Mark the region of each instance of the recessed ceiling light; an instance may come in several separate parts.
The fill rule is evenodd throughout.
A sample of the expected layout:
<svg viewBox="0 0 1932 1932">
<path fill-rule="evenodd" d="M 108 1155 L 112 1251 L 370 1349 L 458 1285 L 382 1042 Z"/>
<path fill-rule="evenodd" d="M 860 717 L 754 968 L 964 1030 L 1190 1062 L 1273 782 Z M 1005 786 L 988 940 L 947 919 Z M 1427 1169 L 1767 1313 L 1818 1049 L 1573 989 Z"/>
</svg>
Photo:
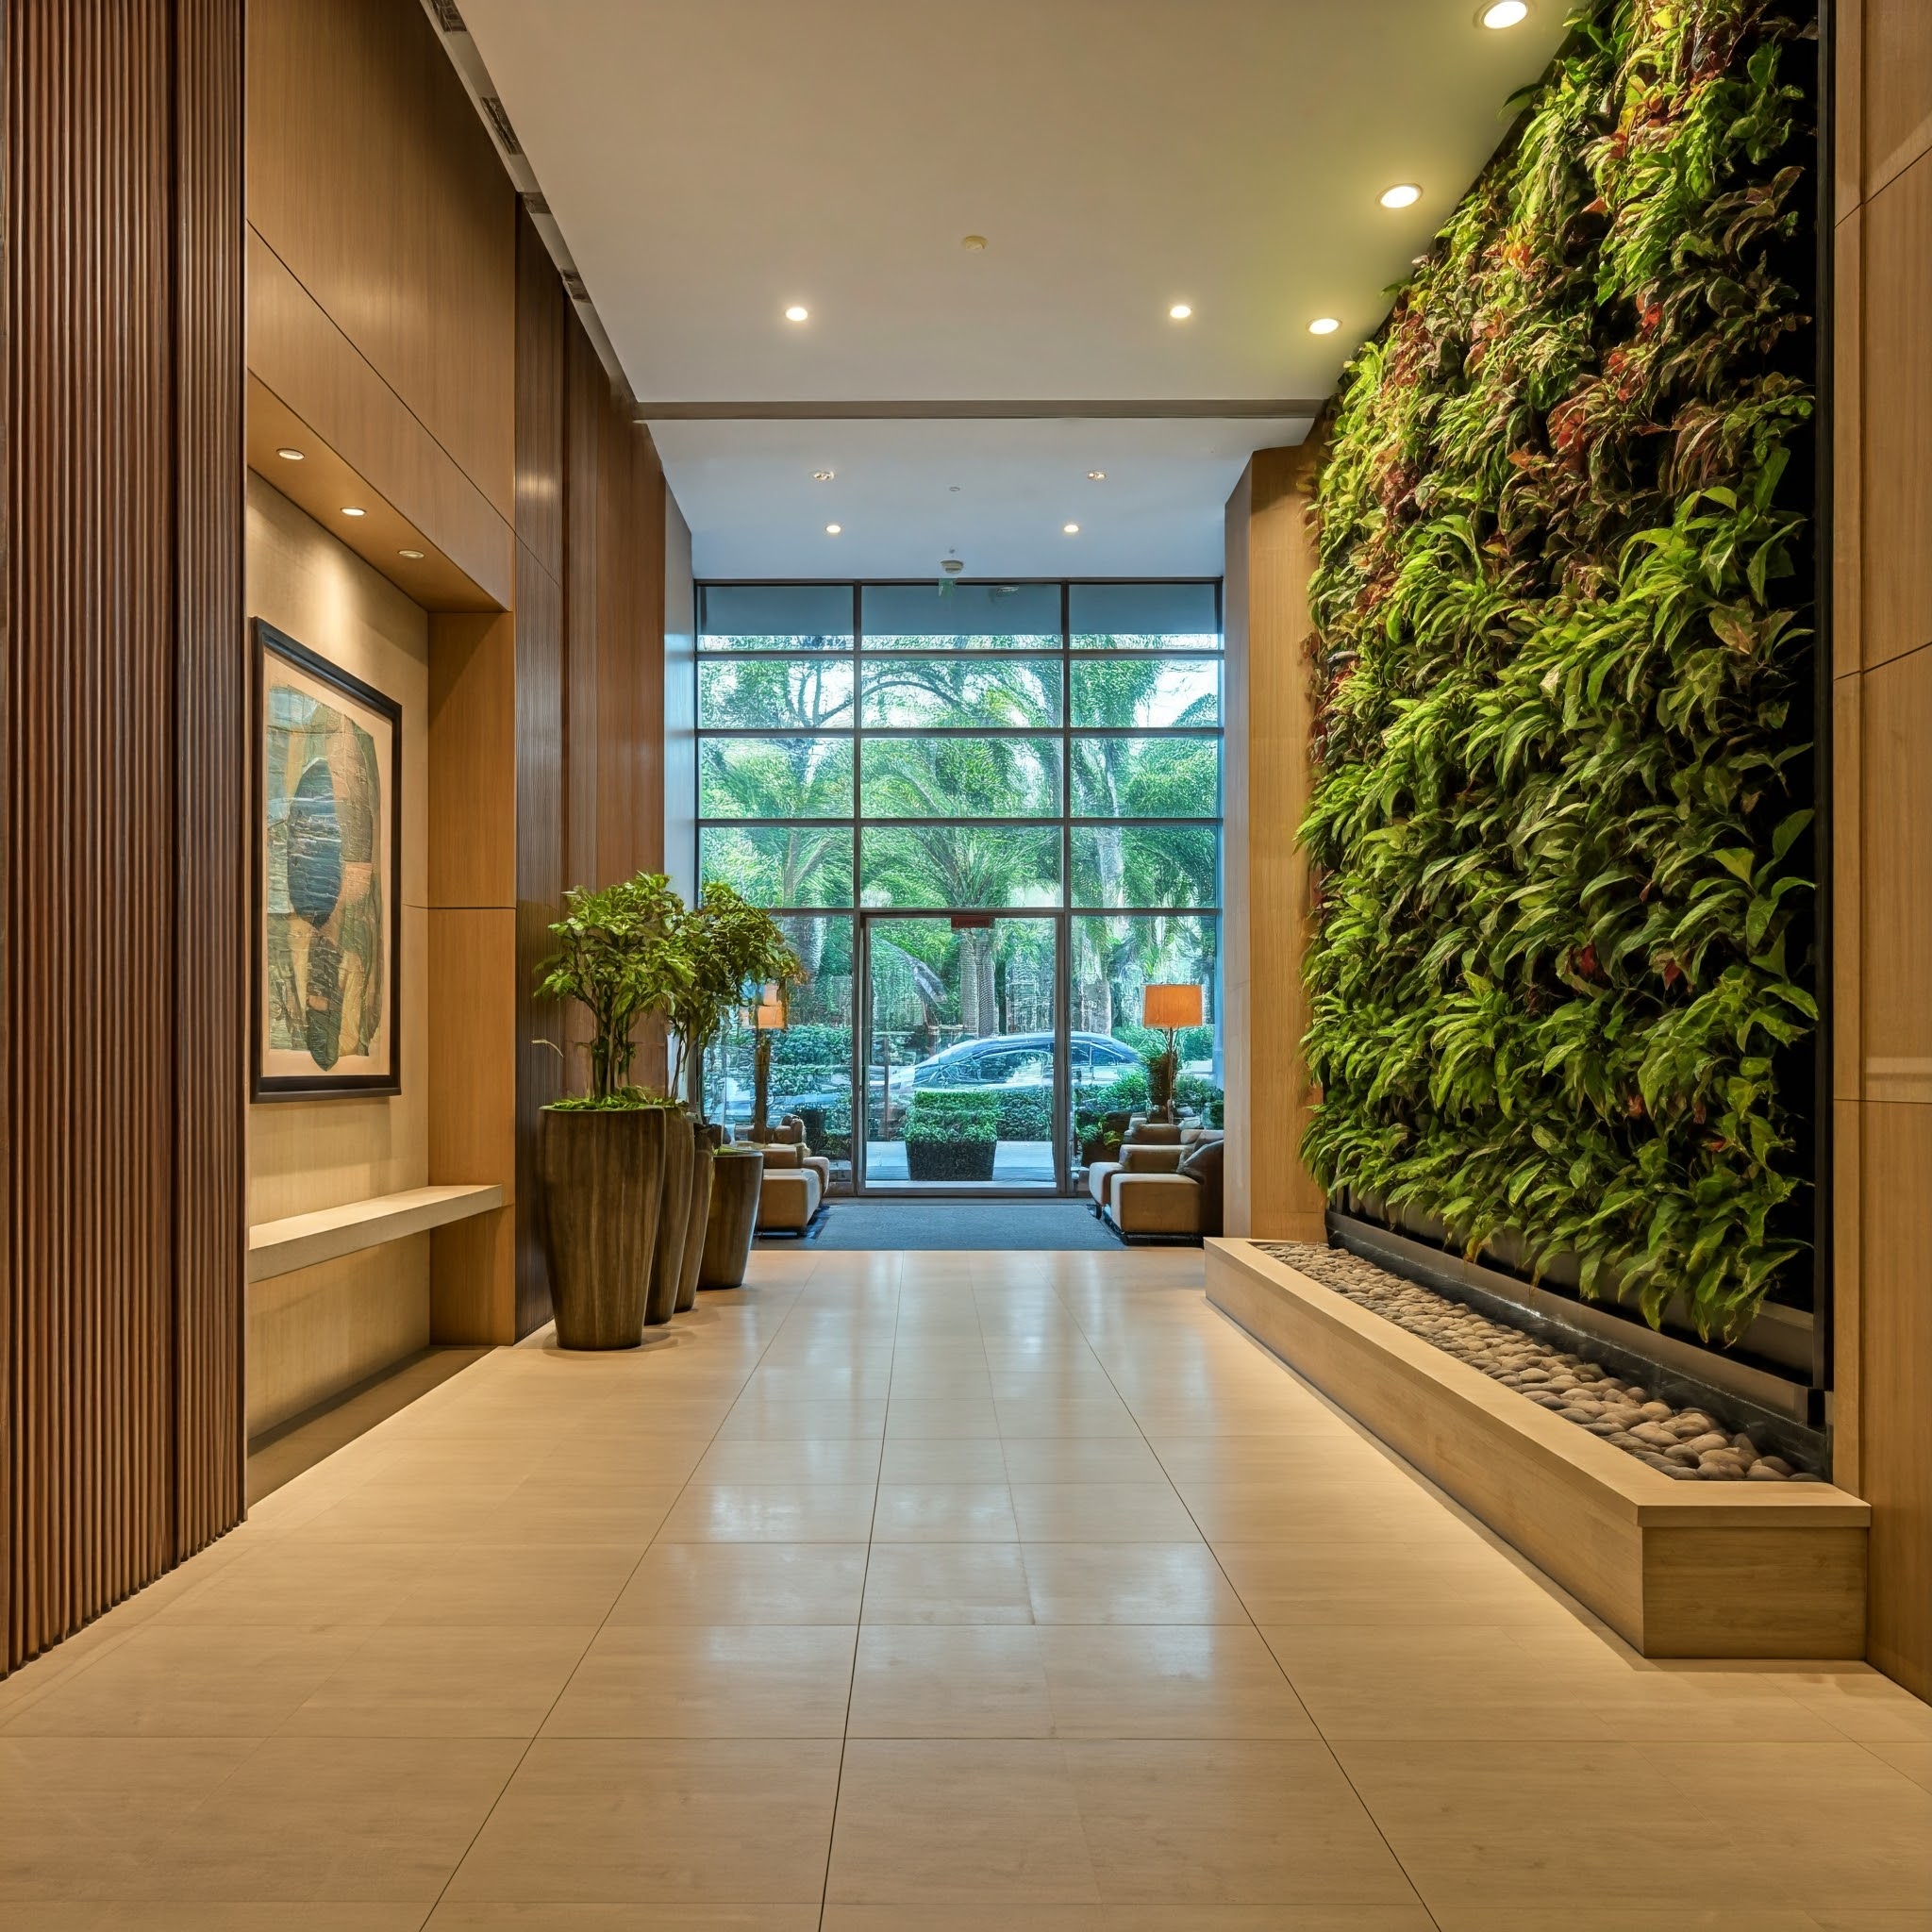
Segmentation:
<svg viewBox="0 0 1932 1932">
<path fill-rule="evenodd" d="M 1332 317 L 1320 317 L 1310 322 L 1307 328 L 1312 335 L 1324 336 L 1336 332 L 1341 325 L 1339 320 Z"/>
<path fill-rule="evenodd" d="M 968 234 L 962 238 L 961 247 L 968 252 L 984 252 L 988 246 L 987 237 L 975 234 Z"/>
<path fill-rule="evenodd" d="M 1176 303 L 1170 308 L 1169 314 L 1172 320 L 1182 321 L 1189 319 L 1192 313 L 1191 306 L 1185 303 Z"/>
<path fill-rule="evenodd" d="M 277 448 L 276 455 L 282 459 L 293 462 L 305 461 L 305 452 L 297 448 L 290 447 Z"/>
<path fill-rule="evenodd" d="M 835 472 L 830 469 L 823 469 L 812 472 L 814 479 L 823 482 L 834 480 Z"/>
<path fill-rule="evenodd" d="M 366 514 L 366 510 L 359 507 L 346 506 L 341 508 L 341 514 L 353 518 L 361 518 Z"/>
<path fill-rule="evenodd" d="M 792 305 L 784 309 L 785 319 L 795 324 L 806 322 L 808 318 L 808 309 L 801 305 Z"/>
<path fill-rule="evenodd" d="M 1081 526 L 1076 523 L 1070 522 L 1062 525 L 1063 533 L 1069 536 L 1078 534 Z"/>
<path fill-rule="evenodd" d="M 826 535 L 836 536 L 841 533 L 842 525 L 837 523 L 829 523 L 824 526 Z"/>
<path fill-rule="evenodd" d="M 1106 472 L 1098 470 L 1094 470 L 1087 473 L 1090 480 L 1105 480 Z"/>
<path fill-rule="evenodd" d="M 1519 25 L 1527 17 L 1529 10 L 1528 0 L 1491 0 L 1491 4 L 1486 5 L 1478 14 L 1479 24 L 1486 28 L 1500 30 Z"/>
<path fill-rule="evenodd" d="M 1421 199 L 1422 190 L 1419 185 L 1411 183 L 1400 183 L 1392 186 L 1384 191 L 1378 198 L 1381 206 L 1390 209 L 1401 209 L 1414 205 Z"/>
<path fill-rule="evenodd" d="M 420 549 L 410 548 L 401 548 L 398 553 L 401 558 L 410 560 L 423 560 L 425 553 Z"/>
</svg>

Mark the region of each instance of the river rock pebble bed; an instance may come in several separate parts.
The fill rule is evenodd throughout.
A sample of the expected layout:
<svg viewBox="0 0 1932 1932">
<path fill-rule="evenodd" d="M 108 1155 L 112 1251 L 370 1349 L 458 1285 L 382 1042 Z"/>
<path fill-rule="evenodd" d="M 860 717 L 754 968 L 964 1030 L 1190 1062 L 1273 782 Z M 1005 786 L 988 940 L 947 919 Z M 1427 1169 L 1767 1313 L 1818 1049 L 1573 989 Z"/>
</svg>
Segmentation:
<svg viewBox="0 0 1932 1932">
<path fill-rule="evenodd" d="M 1263 1241 L 1255 1245 L 1310 1278 L 1417 1336 L 1674 1479 L 1711 1481 L 1817 1481 L 1823 1478 L 1774 1454 L 1762 1454 L 1748 1433 L 1730 1433 L 1702 1408 L 1674 1408 L 1641 1384 L 1620 1380 L 1598 1364 L 1484 1316 L 1473 1308 L 1401 1277 L 1345 1249 Z"/>
</svg>

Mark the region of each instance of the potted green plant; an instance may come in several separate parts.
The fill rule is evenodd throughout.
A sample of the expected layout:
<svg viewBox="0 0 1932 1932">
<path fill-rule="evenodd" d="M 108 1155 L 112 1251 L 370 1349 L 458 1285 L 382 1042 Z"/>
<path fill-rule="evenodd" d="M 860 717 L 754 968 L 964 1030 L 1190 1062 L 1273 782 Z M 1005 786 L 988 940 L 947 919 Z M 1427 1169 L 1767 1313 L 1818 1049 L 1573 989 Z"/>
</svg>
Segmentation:
<svg viewBox="0 0 1932 1932">
<path fill-rule="evenodd" d="M 912 1180 L 946 1182 L 990 1181 L 993 1176 L 998 1137 L 999 1100 L 993 1093 L 944 1091 L 916 1089 L 904 1128 L 908 1174 Z"/>
<path fill-rule="evenodd" d="M 573 1350 L 633 1347 L 641 1341 L 652 1261 L 658 1241 L 670 1102 L 631 1084 L 635 1027 L 646 1015 L 664 1008 L 687 971 L 674 949 L 665 943 L 682 906 L 662 874 L 641 874 L 605 889 L 567 891 L 562 918 L 549 928 L 556 947 L 540 971 L 539 996 L 573 1003 L 589 1016 L 590 1036 L 579 1042 L 587 1051 L 591 1091 L 552 1103 L 541 1109 L 537 1158 L 558 1343 Z"/>
<path fill-rule="evenodd" d="M 675 1260 L 674 1309 L 693 1306 L 708 1227 L 713 1160 L 718 1138 L 704 1118 L 703 1069 L 706 1052 L 738 1010 L 774 981 L 780 989 L 799 978 L 803 968 L 775 920 L 721 881 L 708 881 L 695 907 L 680 910 L 665 941 L 677 954 L 683 972 L 663 1010 L 675 1042 L 671 1090 L 688 1091 L 692 1140 L 690 1180 L 678 1226 L 660 1228 L 660 1257 L 667 1267 Z M 662 1291 L 654 1285 L 654 1305 Z"/>
</svg>

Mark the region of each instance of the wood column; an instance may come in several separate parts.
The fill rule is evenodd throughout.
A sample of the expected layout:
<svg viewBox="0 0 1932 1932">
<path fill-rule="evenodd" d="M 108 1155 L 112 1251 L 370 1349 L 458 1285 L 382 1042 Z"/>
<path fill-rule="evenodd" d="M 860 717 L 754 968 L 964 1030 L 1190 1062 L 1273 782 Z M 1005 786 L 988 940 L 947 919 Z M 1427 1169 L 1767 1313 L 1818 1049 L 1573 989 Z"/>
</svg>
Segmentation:
<svg viewBox="0 0 1932 1932">
<path fill-rule="evenodd" d="M 588 1084 L 577 1048 L 569 1062 L 539 1041 L 564 1041 L 576 1021 L 538 1002 L 532 988 L 567 886 L 598 886 L 663 866 L 666 487 L 655 448 L 630 397 L 611 384 L 527 215 L 519 213 L 517 261 L 515 731 L 516 1333 L 525 1334 L 550 1318 L 550 1299 L 534 1164 L 538 1114 L 546 1101 Z M 652 1085 L 664 1081 L 663 1041 L 655 1035 L 642 1040 L 635 1075 Z"/>
<path fill-rule="evenodd" d="M 5 688 L 6 1013 L 0 1086 L 6 1149 L 0 1283 L 0 1540 L 7 1583 L 6 1669 L 34 1656 L 239 1521 L 244 1502 L 242 1409 L 247 722 L 242 597 L 242 0 L 120 0 L 113 7 L 7 3 L 0 36 L 7 113 Z"/>
<path fill-rule="evenodd" d="M 1227 1141 L 1225 1223 L 1228 1233 L 1308 1241 L 1324 1240 L 1324 1195 L 1299 1158 L 1311 1096 L 1300 1043 L 1308 1024 L 1301 965 L 1310 920 L 1309 869 L 1294 839 L 1308 798 L 1311 687 L 1306 642 L 1311 631 L 1306 588 L 1316 558 L 1307 517 L 1322 452 L 1307 445 L 1257 451 L 1226 507 L 1225 696 L 1223 991 Z"/>
<path fill-rule="evenodd" d="M 1868 1658 L 1922 1696 L 1932 1696 L 1932 14 L 1920 0 L 1839 0 L 1837 39 L 1833 448 L 1835 558 L 1833 598 L 1834 1107 L 1836 1119 L 1835 1480 L 1871 1502 Z"/>
</svg>

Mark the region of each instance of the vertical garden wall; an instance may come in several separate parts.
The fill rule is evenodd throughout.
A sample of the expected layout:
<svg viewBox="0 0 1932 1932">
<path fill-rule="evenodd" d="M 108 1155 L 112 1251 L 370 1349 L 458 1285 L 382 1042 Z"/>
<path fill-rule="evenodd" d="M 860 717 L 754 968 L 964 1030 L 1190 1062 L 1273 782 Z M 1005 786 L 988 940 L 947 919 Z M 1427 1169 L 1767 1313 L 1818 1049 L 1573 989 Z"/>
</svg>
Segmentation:
<svg viewBox="0 0 1932 1932">
<path fill-rule="evenodd" d="M 1320 696 L 1314 801 L 1302 831 L 1318 880 L 1308 1062 L 1322 1093 L 1305 1150 L 1323 1183 L 1436 1217 L 1472 1254 L 1507 1230 L 1538 1266 L 1574 1255 L 1585 1292 L 1624 1294 L 1653 1319 L 1680 1292 L 1706 1333 L 1738 1334 L 1774 1286 L 1807 1269 L 1814 905 L 1809 871 L 1815 44 L 1808 25 L 1765 0 L 1618 0 L 1582 25 L 1345 379 L 1319 498 L 1321 567 L 1311 590 Z"/>
</svg>

